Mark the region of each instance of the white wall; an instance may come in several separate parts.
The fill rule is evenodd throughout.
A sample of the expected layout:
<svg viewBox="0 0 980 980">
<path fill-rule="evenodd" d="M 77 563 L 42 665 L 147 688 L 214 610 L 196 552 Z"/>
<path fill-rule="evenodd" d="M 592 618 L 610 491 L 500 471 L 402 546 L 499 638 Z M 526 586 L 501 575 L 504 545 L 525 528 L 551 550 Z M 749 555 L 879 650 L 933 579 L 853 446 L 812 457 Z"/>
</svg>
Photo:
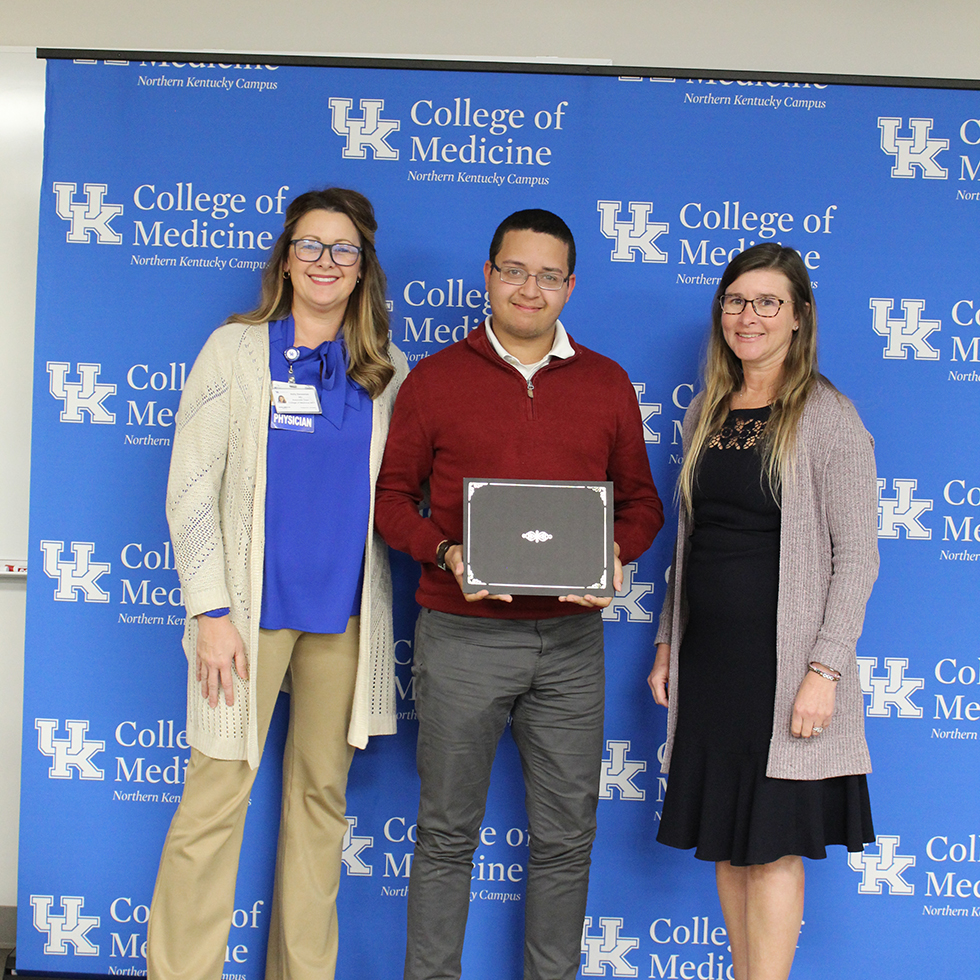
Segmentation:
<svg viewBox="0 0 980 980">
<path fill-rule="evenodd" d="M 43 65 L 33 60 L 33 47 L 431 56 L 458 58 L 597 60 L 624 66 L 756 71 L 967 78 L 980 78 L 980 5 L 974 0 L 804 0 L 684 0 L 527 0 L 518 6 L 461 0 L 381 0 L 357 4 L 327 0 L 219 0 L 175 0 L 138 5 L 129 0 L 0 0 L 0 296 L 0 558 L 31 558 L 37 575 L 37 556 L 27 554 L 27 506 L 37 209 L 40 180 Z M 0 906 L 16 903 L 16 854 L 25 601 L 23 582 L 0 581 L 0 874 Z"/>
<path fill-rule="evenodd" d="M 39 190 L 41 178 L 44 70 L 31 53 L 14 52 L 0 48 L 0 216 L 0 344 L 0 560 L 27 558 L 27 535 L 35 274 Z M 19 800 L 25 604 L 25 581 L 0 578 L 0 905 L 16 905 L 17 835 Z"/>
<path fill-rule="evenodd" d="M 609 59 L 620 65 L 842 73 L 976 77 L 980 6 L 971 0 L 743 0 L 528 0 L 518 5 L 460 0 L 385 0 L 356 3 L 325 0 L 241 0 L 233 5 L 213 0 L 178 0 L 135 4 L 128 0 L 4 0 L 0 23 L 0 44 L 118 48 L 300 52 L 425 53 L 456 57 L 475 55 Z"/>
</svg>

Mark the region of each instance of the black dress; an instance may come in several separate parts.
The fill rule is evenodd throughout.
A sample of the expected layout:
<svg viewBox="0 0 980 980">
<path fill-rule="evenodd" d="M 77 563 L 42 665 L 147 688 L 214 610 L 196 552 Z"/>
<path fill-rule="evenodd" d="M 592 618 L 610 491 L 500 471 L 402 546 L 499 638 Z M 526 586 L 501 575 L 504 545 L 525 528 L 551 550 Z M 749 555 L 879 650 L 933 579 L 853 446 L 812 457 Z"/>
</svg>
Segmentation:
<svg viewBox="0 0 980 980">
<path fill-rule="evenodd" d="M 768 778 L 765 773 L 772 727 L 776 678 L 776 633 L 781 511 L 762 475 L 759 447 L 769 408 L 732 411 L 703 454 L 693 491 L 693 531 L 685 578 L 689 617 L 680 652 L 680 688 L 677 726 L 658 840 L 677 848 L 697 848 L 696 857 L 740 866 L 768 863 L 788 854 L 823 859 L 826 844 L 842 844 L 857 852 L 874 837 L 865 775 L 806 781 Z"/>
</svg>

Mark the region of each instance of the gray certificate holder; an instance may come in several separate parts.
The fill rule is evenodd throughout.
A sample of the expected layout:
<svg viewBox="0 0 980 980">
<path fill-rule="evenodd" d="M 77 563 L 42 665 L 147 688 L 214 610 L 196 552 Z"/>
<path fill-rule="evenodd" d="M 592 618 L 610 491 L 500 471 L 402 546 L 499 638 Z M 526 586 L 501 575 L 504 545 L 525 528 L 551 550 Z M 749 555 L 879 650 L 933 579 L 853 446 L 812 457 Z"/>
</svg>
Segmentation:
<svg viewBox="0 0 980 980">
<path fill-rule="evenodd" d="M 476 593 L 486 588 L 492 594 L 613 596 L 613 484 L 609 482 L 589 482 L 466 478 L 464 482 L 464 593 Z"/>
</svg>

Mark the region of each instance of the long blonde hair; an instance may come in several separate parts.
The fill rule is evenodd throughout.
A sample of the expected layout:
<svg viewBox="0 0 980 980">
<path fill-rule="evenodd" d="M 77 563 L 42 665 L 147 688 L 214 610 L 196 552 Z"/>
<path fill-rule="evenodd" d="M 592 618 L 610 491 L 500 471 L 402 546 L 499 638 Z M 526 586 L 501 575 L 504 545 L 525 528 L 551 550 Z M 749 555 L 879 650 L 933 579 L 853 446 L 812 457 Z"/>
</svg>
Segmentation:
<svg viewBox="0 0 980 980">
<path fill-rule="evenodd" d="M 772 404 L 762 443 L 763 472 L 777 500 L 781 486 L 791 471 L 798 425 L 808 397 L 820 377 L 817 367 L 817 313 L 808 273 L 799 253 L 775 243 L 762 243 L 743 251 L 730 262 L 721 279 L 712 304 L 712 321 L 703 373 L 702 405 L 697 425 L 685 454 L 678 481 L 678 495 L 690 514 L 692 509 L 693 491 L 700 459 L 707 444 L 721 429 L 729 410 L 731 396 L 742 388 L 744 380 L 742 365 L 723 338 L 721 300 L 730 284 L 747 272 L 764 269 L 782 273 L 788 281 L 798 329 L 794 331 L 782 367 L 781 381 Z"/>
<path fill-rule="evenodd" d="M 347 374 L 365 389 L 373 399 L 382 393 L 395 372 L 388 355 L 389 319 L 385 300 L 386 280 L 375 250 L 376 220 L 371 202 L 357 191 L 335 187 L 307 192 L 295 198 L 286 209 L 284 228 L 263 271 L 260 302 L 256 309 L 229 317 L 229 321 L 258 324 L 288 316 L 292 309 L 293 289 L 291 281 L 283 277 L 289 247 L 297 222 L 310 211 L 321 210 L 343 214 L 354 224 L 360 237 L 362 250 L 360 278 L 349 299 L 343 325 L 344 336 L 350 360 Z"/>
</svg>

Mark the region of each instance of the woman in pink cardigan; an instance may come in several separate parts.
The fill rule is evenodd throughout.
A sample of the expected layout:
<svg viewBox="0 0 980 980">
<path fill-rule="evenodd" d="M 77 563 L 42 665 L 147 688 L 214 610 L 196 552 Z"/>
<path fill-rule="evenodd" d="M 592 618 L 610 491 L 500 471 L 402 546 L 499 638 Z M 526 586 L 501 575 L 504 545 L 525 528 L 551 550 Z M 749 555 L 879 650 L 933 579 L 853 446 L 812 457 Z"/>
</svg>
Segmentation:
<svg viewBox="0 0 980 980">
<path fill-rule="evenodd" d="M 658 840 L 715 863 L 718 892 L 729 935 L 735 980 L 784 980 L 789 976 L 802 919 L 804 890 L 803 857 L 824 858 L 827 844 L 842 844 L 855 852 L 874 839 L 866 776 L 870 770 L 855 649 L 877 567 L 877 491 L 873 443 L 851 403 L 817 372 L 815 303 L 806 269 L 797 251 L 768 242 L 740 253 L 726 268 L 714 300 L 703 387 L 685 416 L 678 538 L 649 681 L 656 703 L 668 708 L 668 736 L 663 769 L 670 772 Z"/>
</svg>

